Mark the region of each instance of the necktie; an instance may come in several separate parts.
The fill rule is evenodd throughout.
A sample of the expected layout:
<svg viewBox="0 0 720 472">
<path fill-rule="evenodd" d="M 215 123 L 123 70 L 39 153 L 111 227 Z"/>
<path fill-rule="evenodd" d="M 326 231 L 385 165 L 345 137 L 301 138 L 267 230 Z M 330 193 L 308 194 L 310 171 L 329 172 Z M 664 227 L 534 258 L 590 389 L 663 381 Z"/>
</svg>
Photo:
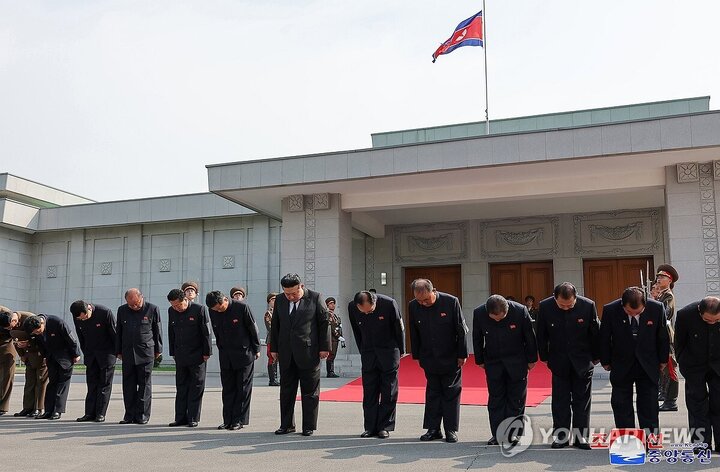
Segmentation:
<svg viewBox="0 0 720 472">
<path fill-rule="evenodd" d="M 639 330 L 639 326 L 637 318 L 633 316 L 632 318 L 631 316 L 631 331 L 634 338 L 636 338 L 638 335 Z"/>
<path fill-rule="evenodd" d="M 292 302 L 291 305 L 292 305 L 290 313 L 290 317 L 292 318 L 295 312 L 296 308 L 296 302 Z"/>
</svg>

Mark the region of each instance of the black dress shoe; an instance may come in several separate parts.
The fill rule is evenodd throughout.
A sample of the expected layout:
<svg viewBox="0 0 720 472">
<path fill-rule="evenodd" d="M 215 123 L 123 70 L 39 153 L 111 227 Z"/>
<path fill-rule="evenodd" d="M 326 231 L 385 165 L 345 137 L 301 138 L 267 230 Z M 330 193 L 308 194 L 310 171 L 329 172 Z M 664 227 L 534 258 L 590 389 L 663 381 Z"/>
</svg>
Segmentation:
<svg viewBox="0 0 720 472">
<path fill-rule="evenodd" d="M 6 414 L 8 412 L 4 410 L 0 410 L 0 416 L 2 416 Z"/>
<path fill-rule="evenodd" d="M 458 442 L 458 437 L 456 432 L 451 430 L 446 430 L 445 432 L 446 436 L 445 440 L 449 443 L 454 443 Z"/>
<path fill-rule="evenodd" d="M 227 429 L 230 430 L 238 430 L 243 428 L 243 425 L 239 423 L 233 423 L 229 425 Z"/>
<path fill-rule="evenodd" d="M 282 428 L 282 427 L 278 429 L 275 432 L 276 435 L 282 435 L 290 433 L 293 433 L 297 430 L 293 427 L 291 428 Z"/>
<path fill-rule="evenodd" d="M 576 439 L 573 444 L 573 447 L 578 449 L 585 450 L 591 450 L 590 444 L 583 438 L 579 439 Z"/>
<path fill-rule="evenodd" d="M 222 424 L 221 424 L 216 428 L 219 430 L 223 430 L 228 428 L 228 424 L 224 423 Z"/>
<path fill-rule="evenodd" d="M 19 412 L 14 414 L 13 416 L 16 417 L 22 417 L 27 416 L 34 410 L 28 409 L 24 409 Z"/>
<path fill-rule="evenodd" d="M 32 410 L 31 412 L 27 414 L 27 417 L 30 417 L 35 418 L 40 415 L 44 413 L 43 412 L 42 410 Z"/>
<path fill-rule="evenodd" d="M 134 421 L 134 423 L 139 425 L 143 425 L 147 424 L 149 420 L 147 419 L 143 419 L 145 420 L 138 420 Z"/>
<path fill-rule="evenodd" d="M 273 381 L 269 382 L 268 386 L 280 386 L 280 383 L 277 381 Z"/>
<path fill-rule="evenodd" d="M 659 407 L 659 411 L 666 412 L 673 412 L 678 411 L 678 406 L 676 402 L 670 402 L 666 401 L 661 405 Z"/>
<path fill-rule="evenodd" d="M 309 429 L 307 430 L 303 430 L 302 433 L 303 436 L 312 436 L 314 432 L 314 431 Z"/>
<path fill-rule="evenodd" d="M 40 415 L 39 415 L 34 418 L 36 419 L 48 419 L 53 415 L 50 413 L 45 413 Z"/>
<path fill-rule="evenodd" d="M 362 438 L 368 438 L 377 436 L 377 433 L 376 433 L 369 431 L 365 431 L 359 436 Z"/>
<path fill-rule="evenodd" d="M 188 424 L 187 421 L 174 421 L 170 423 L 167 425 L 170 427 L 175 427 L 184 426 Z"/>
<path fill-rule="evenodd" d="M 94 421 L 95 417 L 89 415 L 85 415 L 76 419 L 76 422 L 87 422 Z"/>
<path fill-rule="evenodd" d="M 105 421 L 105 416 L 103 415 L 98 415 L 95 419 L 94 421 L 98 423 L 106 422 Z"/>
<path fill-rule="evenodd" d="M 198 426 L 198 422 L 196 421 L 189 421 L 187 425 L 188 427 L 193 428 Z"/>
<path fill-rule="evenodd" d="M 389 438 L 389 432 L 385 430 L 381 430 L 377 433 L 377 437 L 380 439 L 385 439 Z"/>
<path fill-rule="evenodd" d="M 442 439 L 443 437 L 442 433 L 438 430 L 433 430 L 431 429 L 421 436 L 420 439 L 422 441 L 431 441 L 437 439 Z"/>
<path fill-rule="evenodd" d="M 495 446 L 499 445 L 499 443 L 495 436 L 493 436 L 487 441 L 487 445 L 490 446 Z"/>
<path fill-rule="evenodd" d="M 57 412 L 52 414 L 46 419 L 51 420 L 57 420 L 61 418 L 61 413 L 57 413 Z"/>
<path fill-rule="evenodd" d="M 119 420 L 119 424 L 123 425 L 127 424 L 131 424 L 135 422 L 131 419 L 124 419 L 120 421 Z"/>
<path fill-rule="evenodd" d="M 566 447 L 569 445 L 567 441 L 554 440 L 550 447 L 553 449 L 561 449 Z"/>
<path fill-rule="evenodd" d="M 331 372 L 327 374 L 327 378 L 339 378 L 340 376 L 335 373 L 335 372 Z"/>
</svg>

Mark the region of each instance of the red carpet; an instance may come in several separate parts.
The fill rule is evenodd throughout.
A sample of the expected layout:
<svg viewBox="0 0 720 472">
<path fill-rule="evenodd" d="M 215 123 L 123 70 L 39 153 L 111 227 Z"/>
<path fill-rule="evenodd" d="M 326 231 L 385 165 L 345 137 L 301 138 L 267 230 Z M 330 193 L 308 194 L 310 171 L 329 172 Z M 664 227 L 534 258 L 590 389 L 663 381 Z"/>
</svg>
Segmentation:
<svg viewBox="0 0 720 472">
<path fill-rule="evenodd" d="M 425 388 L 426 382 L 424 374 L 418 363 L 408 355 L 401 359 L 399 371 L 399 403 L 408 403 L 423 404 L 425 400 Z M 463 368 L 463 386 L 461 398 L 461 405 L 487 405 L 488 395 L 485 371 L 475 364 L 472 354 Z M 551 373 L 545 364 L 538 362 L 529 375 L 528 383 L 527 406 L 533 407 L 538 405 L 551 395 Z M 352 402 L 362 402 L 362 382 L 360 377 L 343 386 L 344 387 L 320 393 L 320 400 L 325 401 Z"/>
</svg>

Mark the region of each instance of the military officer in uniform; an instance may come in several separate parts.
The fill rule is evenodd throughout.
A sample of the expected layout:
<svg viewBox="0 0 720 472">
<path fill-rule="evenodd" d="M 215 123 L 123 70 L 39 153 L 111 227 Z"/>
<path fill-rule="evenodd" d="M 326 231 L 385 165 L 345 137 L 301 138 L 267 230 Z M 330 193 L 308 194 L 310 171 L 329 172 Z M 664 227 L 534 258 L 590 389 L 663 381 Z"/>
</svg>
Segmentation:
<svg viewBox="0 0 720 472">
<path fill-rule="evenodd" d="M 182 284 L 181 288 L 189 304 L 194 303 L 197 297 L 199 292 L 199 288 L 197 282 L 191 281 L 187 281 Z"/>
<path fill-rule="evenodd" d="M 65 410 L 74 364 L 80 361 L 81 355 L 79 346 L 68 324 L 61 318 L 51 315 L 39 315 L 27 319 L 22 327 L 27 334 L 37 336 L 41 339 L 41 350 L 47 362 L 49 379 L 45 397 L 44 414 L 37 416 L 36 419 L 42 419 L 55 420 L 60 419 Z"/>
<path fill-rule="evenodd" d="M 131 288 L 125 294 L 126 303 L 118 308 L 117 315 L 117 342 L 116 347 L 117 357 L 122 360 L 123 394 L 125 413 L 119 424 L 147 424 L 151 413 L 152 387 L 152 372 L 154 360 L 162 354 L 162 335 L 160 314 L 157 306 L 144 300 L 143 294 L 136 288 Z"/>
<path fill-rule="evenodd" d="M 260 357 L 260 345 L 258 329 L 249 306 L 242 301 L 230 300 L 220 291 L 211 291 L 206 296 L 206 304 L 210 309 L 209 314 L 219 353 L 219 358 L 222 389 L 223 421 L 217 429 L 238 430 L 249 424 L 249 415 L 252 392 L 254 368 L 254 361 Z"/>
<path fill-rule="evenodd" d="M 600 358 L 604 369 L 610 372 L 610 381 L 612 386 L 611 401 L 616 428 L 635 428 L 635 414 L 633 406 L 633 385 L 636 390 L 637 416 L 640 427 L 657 433 L 659 427 L 658 410 L 658 384 L 660 371 L 668 360 L 669 352 L 669 342 L 664 305 L 654 300 L 646 300 L 645 291 L 638 287 L 628 287 L 623 293 L 621 298 L 604 306 L 600 330 L 601 354 Z"/>
<path fill-rule="evenodd" d="M 21 411 L 13 415 L 17 417 L 36 417 L 44 413 L 44 407 L 45 397 L 48 381 L 48 371 L 47 364 L 41 351 L 40 346 L 41 340 L 36 336 L 29 336 L 25 333 L 24 339 L 18 339 L 16 346 L 17 351 L 25 367 L 25 382 L 23 398 L 23 407 Z M 18 328 L 22 327 L 27 319 L 36 315 L 30 312 L 22 311 L 18 311 L 19 319 Z"/>
<path fill-rule="evenodd" d="M 270 337 L 272 322 L 272 318 L 275 300 L 277 293 L 271 292 L 266 296 L 267 308 L 263 317 L 266 330 L 266 347 L 268 360 L 267 365 L 268 375 L 269 381 L 268 386 L 279 386 L 278 377 L 278 361 L 271 356 L 272 348 L 270 344 Z"/>
<path fill-rule="evenodd" d="M 0 416 L 5 415 L 9 410 L 9 404 L 13 386 L 17 353 L 13 341 L 12 330 L 16 329 L 19 319 L 18 315 L 6 307 L 0 306 Z"/>
<path fill-rule="evenodd" d="M 79 422 L 104 422 L 111 395 L 116 361 L 117 326 L 115 316 L 111 309 L 102 305 L 90 304 L 83 300 L 77 300 L 71 304 L 70 309 L 73 318 L 79 342 L 84 355 L 84 363 L 86 367 L 86 377 L 87 391 L 84 415 L 76 420 Z"/>
<path fill-rule="evenodd" d="M 663 264 L 658 267 L 656 277 L 656 281 L 658 293 L 655 299 L 665 305 L 667 324 L 670 342 L 670 354 L 669 359 L 660 376 L 660 396 L 664 403 L 659 407 L 659 411 L 678 411 L 677 401 L 679 386 L 677 368 L 677 361 L 674 346 L 675 304 L 674 295 L 672 291 L 675 283 L 679 279 L 679 275 L 674 267 L 668 264 Z"/>
<path fill-rule="evenodd" d="M 462 368 L 467 361 L 468 353 L 466 341 L 467 328 L 458 299 L 452 295 L 437 291 L 429 279 L 415 279 L 411 285 L 414 298 L 409 304 L 409 323 L 412 357 L 419 361 L 427 379 L 426 398 L 423 427 L 429 430 L 419 438 L 424 441 L 429 441 L 443 438 L 440 428 L 442 421 L 445 431 L 446 441 L 453 443 L 458 441 L 460 398 L 462 387 Z"/>
<path fill-rule="evenodd" d="M 400 358 L 404 351 L 405 333 L 401 314 L 396 301 L 392 298 L 367 291 L 361 291 L 356 294 L 353 301 L 348 304 L 348 312 L 351 326 L 361 356 L 362 372 L 364 427 L 363 438 L 374 437 L 385 439 L 389 437 L 389 431 L 393 431 L 395 427 L 396 407 L 398 395 L 398 371 Z"/>
<path fill-rule="evenodd" d="M 328 311 L 331 335 L 331 352 L 326 360 L 327 378 L 339 378 L 334 369 L 334 362 L 337 354 L 338 348 L 342 334 L 342 322 L 339 316 L 335 313 L 336 305 L 336 299 L 333 297 L 328 297 L 325 301 Z"/>
<path fill-rule="evenodd" d="M 239 301 L 244 301 L 246 297 L 246 291 L 244 287 L 233 287 L 230 291 L 230 297 L 232 300 Z"/>
<path fill-rule="evenodd" d="M 556 449 L 566 447 L 572 438 L 574 447 L 586 450 L 590 449 L 588 441 L 593 369 L 600 359 L 599 324 L 595 302 L 587 298 L 578 295 L 575 286 L 567 281 L 555 287 L 553 295 L 540 302 L 536 322 L 537 340 L 540 360 L 548 365 L 552 373 L 552 408 L 554 435 L 555 439 L 551 447 Z"/>
<path fill-rule="evenodd" d="M 714 440 L 714 452 L 720 452 L 720 297 L 708 296 L 700 301 L 692 303 L 678 311 L 675 327 L 675 350 L 680 370 L 685 380 L 685 396 L 688 413 L 689 426 L 693 433 L 691 443 L 706 443 L 710 449 Z"/>
<path fill-rule="evenodd" d="M 488 409 L 492 437 L 488 441 L 488 445 L 497 445 L 501 442 L 516 444 L 519 440 L 515 431 L 499 431 L 499 426 L 505 419 L 519 417 L 524 414 L 527 392 L 527 381 L 528 373 L 534 366 L 537 361 L 537 345 L 532 326 L 532 320 L 526 307 L 518 302 L 510 301 L 499 295 L 491 295 L 485 303 L 476 308 L 473 314 L 473 344 L 476 363 L 485 370 L 489 394 Z"/>
<path fill-rule="evenodd" d="M 167 298 L 171 306 L 168 309 L 168 322 L 169 354 L 174 358 L 176 367 L 176 385 L 175 414 L 174 421 L 169 424 L 170 427 L 182 426 L 197 427 L 199 423 L 206 376 L 206 365 L 212 351 L 208 324 L 209 316 L 206 307 L 198 304 L 189 302 L 182 290 L 174 289 L 168 293 Z"/>
</svg>

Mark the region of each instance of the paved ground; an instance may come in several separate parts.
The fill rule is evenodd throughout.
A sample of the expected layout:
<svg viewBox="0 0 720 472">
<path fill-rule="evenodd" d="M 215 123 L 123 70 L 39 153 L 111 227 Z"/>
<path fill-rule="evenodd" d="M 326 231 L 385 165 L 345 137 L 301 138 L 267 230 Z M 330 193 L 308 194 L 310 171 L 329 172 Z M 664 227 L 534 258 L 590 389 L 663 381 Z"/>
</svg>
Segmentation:
<svg viewBox="0 0 720 472">
<path fill-rule="evenodd" d="M 59 421 L 20 419 L 6 416 L 0 417 L 2 470 L 35 471 L 54 471 L 201 470 L 270 470 L 357 471 L 405 470 L 422 471 L 495 468 L 526 471 L 539 470 L 562 471 L 610 468 L 607 450 L 579 451 L 570 448 L 556 451 L 543 444 L 539 429 L 551 427 L 550 400 L 527 410 L 536 432 L 531 448 L 510 459 L 503 457 L 498 448 L 483 445 L 490 435 L 486 407 L 462 407 L 460 442 L 454 445 L 442 442 L 422 443 L 417 439 L 421 432 L 423 405 L 399 405 L 397 429 L 388 440 L 360 439 L 362 417 L 360 404 L 323 402 L 320 406 L 319 430 L 310 439 L 299 435 L 275 436 L 272 432 L 279 426 L 278 388 L 266 386 L 267 379 L 256 378 L 251 415 L 251 425 L 237 432 L 215 430 L 221 419 L 219 377 L 209 376 L 200 428 L 167 428 L 172 418 L 174 394 L 174 376 L 169 374 L 154 375 L 153 415 L 147 426 L 116 424 L 123 414 L 120 387 L 116 382 L 106 424 L 77 423 L 73 420 L 83 414 L 84 376 L 76 375 L 71 390 L 67 414 Z M 612 427 L 609 384 L 605 378 L 595 378 L 594 389 L 592 427 Z M 679 413 L 661 413 L 661 427 L 685 427 L 687 415 L 682 407 Z M 717 468 L 720 458 L 713 458 L 711 465 L 647 465 L 643 467 L 663 470 Z M 11 406 L 13 412 L 21 409 L 22 376 L 17 376 Z M 322 379 L 322 389 L 340 386 L 351 379 Z M 296 420 L 300 423 L 300 409 L 298 404 Z"/>
</svg>

